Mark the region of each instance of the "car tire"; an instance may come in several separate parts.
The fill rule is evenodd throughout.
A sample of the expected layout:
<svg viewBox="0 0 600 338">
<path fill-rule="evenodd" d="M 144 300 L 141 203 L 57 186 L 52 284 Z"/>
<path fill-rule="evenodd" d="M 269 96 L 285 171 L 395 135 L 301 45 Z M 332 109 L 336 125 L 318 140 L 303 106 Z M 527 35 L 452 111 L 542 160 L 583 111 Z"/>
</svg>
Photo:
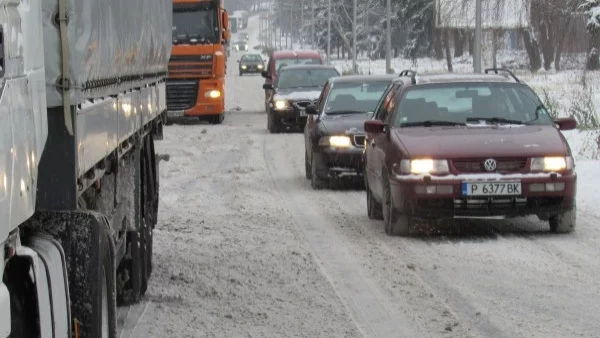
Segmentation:
<svg viewBox="0 0 600 338">
<path fill-rule="evenodd" d="M 308 154 L 306 150 L 305 151 L 305 173 L 306 179 L 312 179 L 312 171 L 310 163 L 308 160 Z"/>
<path fill-rule="evenodd" d="M 383 216 L 386 234 L 393 236 L 409 236 L 411 231 L 412 223 L 412 217 L 408 215 L 399 213 L 394 206 L 394 203 L 388 178 L 385 175 L 383 184 L 384 190 Z"/>
<path fill-rule="evenodd" d="M 271 134 L 275 134 L 280 132 L 280 127 L 276 121 L 274 120 L 273 115 L 271 112 L 268 112 L 267 121 L 267 127 L 269 131 Z"/>
<path fill-rule="evenodd" d="M 562 234 L 569 233 L 574 231 L 576 223 L 576 205 L 573 205 L 572 209 L 564 212 L 558 215 L 553 216 L 549 218 L 550 231 L 553 233 Z"/>
<path fill-rule="evenodd" d="M 310 164 L 311 170 L 311 187 L 315 190 L 319 190 L 327 188 L 328 184 L 328 180 L 323 178 L 318 175 L 317 171 L 318 165 L 317 160 L 315 154 L 313 154 Z"/>
<path fill-rule="evenodd" d="M 383 208 L 382 204 L 377 201 L 373 195 L 365 175 L 365 183 L 364 183 L 367 196 L 367 210 L 369 219 L 376 220 L 384 220 L 383 213 Z"/>
</svg>

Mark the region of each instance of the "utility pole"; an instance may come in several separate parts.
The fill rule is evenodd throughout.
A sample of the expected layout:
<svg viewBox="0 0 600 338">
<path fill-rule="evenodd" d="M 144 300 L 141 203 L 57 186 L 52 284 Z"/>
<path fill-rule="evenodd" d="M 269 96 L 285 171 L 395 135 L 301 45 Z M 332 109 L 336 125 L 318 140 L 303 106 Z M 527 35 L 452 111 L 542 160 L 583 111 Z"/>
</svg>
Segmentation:
<svg viewBox="0 0 600 338">
<path fill-rule="evenodd" d="M 392 32 L 391 25 L 391 0 L 387 0 L 386 3 L 386 74 L 390 74 L 392 73 L 391 68 L 391 48 L 392 50 L 391 41 L 391 30 Z"/>
<path fill-rule="evenodd" d="M 482 4 L 481 0 L 476 0 L 476 14 L 475 12 L 476 20 L 475 34 L 474 41 L 475 39 L 474 50 L 474 73 L 481 73 L 482 71 L 482 28 Z"/>
<path fill-rule="evenodd" d="M 311 48 L 314 49 L 315 49 L 315 36 L 314 31 L 315 19 L 314 4 L 314 0 L 311 0 L 311 27 L 310 31 L 311 37 Z"/>
<path fill-rule="evenodd" d="M 328 20 L 327 39 L 327 64 L 330 64 L 331 59 L 331 0 L 328 0 L 328 17 L 327 22 Z"/>
<path fill-rule="evenodd" d="M 352 56 L 353 74 L 356 74 L 357 68 L 357 14 L 357 0 L 353 0 L 353 16 L 352 31 L 353 39 L 352 52 Z"/>
</svg>

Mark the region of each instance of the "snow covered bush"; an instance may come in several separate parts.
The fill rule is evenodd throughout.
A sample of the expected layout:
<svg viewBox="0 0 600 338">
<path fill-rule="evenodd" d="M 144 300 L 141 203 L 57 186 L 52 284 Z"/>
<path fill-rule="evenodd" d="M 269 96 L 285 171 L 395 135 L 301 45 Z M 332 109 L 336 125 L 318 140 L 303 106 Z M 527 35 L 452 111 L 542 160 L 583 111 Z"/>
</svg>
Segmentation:
<svg viewBox="0 0 600 338">
<path fill-rule="evenodd" d="M 590 34 L 596 34 L 600 33 L 600 0 L 586 0 L 586 2 L 580 6 L 580 9 L 584 10 L 588 20 L 586 24 L 586 28 Z"/>
</svg>

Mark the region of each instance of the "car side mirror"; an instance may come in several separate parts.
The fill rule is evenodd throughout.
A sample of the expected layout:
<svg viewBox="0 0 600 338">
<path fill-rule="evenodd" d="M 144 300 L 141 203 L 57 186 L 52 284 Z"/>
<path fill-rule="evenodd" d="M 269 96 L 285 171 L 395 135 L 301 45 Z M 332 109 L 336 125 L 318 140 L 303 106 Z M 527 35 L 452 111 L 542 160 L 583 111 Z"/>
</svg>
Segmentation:
<svg viewBox="0 0 600 338">
<path fill-rule="evenodd" d="M 568 117 L 564 118 L 559 118 L 555 120 L 554 119 L 554 123 L 558 125 L 559 129 L 564 131 L 571 130 L 575 129 L 577 127 L 577 123 L 575 119 L 572 117 Z"/>
<path fill-rule="evenodd" d="M 379 120 L 368 120 L 364 122 L 364 128 L 365 132 L 369 133 L 378 134 L 384 133 L 386 125 L 386 124 Z"/>
<path fill-rule="evenodd" d="M 263 84 L 263 89 L 266 90 L 273 90 L 274 88 L 275 87 L 271 84 Z"/>
<path fill-rule="evenodd" d="M 261 75 L 263 78 L 267 78 L 268 77 L 268 73 L 267 71 L 263 71 L 262 70 Z"/>
<path fill-rule="evenodd" d="M 306 106 L 306 114 L 309 115 L 316 115 L 318 114 L 316 105 L 311 105 L 313 104 Z"/>
</svg>

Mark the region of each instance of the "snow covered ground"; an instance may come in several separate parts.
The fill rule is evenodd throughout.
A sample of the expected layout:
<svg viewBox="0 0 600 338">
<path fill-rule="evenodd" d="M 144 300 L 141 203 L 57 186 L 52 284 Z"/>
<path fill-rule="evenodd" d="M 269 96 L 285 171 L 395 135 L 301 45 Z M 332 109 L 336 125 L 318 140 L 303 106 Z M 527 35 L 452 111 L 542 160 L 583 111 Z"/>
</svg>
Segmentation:
<svg viewBox="0 0 600 338">
<path fill-rule="evenodd" d="M 439 229 L 439 233 L 426 237 L 400 238 L 385 236 L 382 223 L 368 220 L 364 191 L 313 191 L 304 177 L 303 136 L 299 134 L 267 134 L 261 76 L 236 76 L 237 61 L 242 53 L 232 53 L 229 62 L 226 98 L 227 112 L 224 124 L 218 126 L 190 123 L 172 125 L 165 128 L 165 140 L 157 142 L 157 152 L 171 154 L 170 162 L 161 162 L 161 195 L 158 227 L 155 231 L 154 270 L 144 303 L 119 310 L 120 337 L 593 337 L 599 332 L 600 295 L 599 228 L 597 161 L 578 159 L 579 187 L 578 229 L 572 235 L 548 235 L 546 225 L 534 219 L 464 223 L 458 228 Z M 256 45 L 257 19 L 252 17 L 247 29 Z M 536 85 L 558 86 L 561 81 L 543 81 L 539 76 Z M 571 133 L 568 138 L 575 143 L 582 138 L 580 133 Z M 557 86 L 555 94 L 568 91 Z"/>
</svg>

